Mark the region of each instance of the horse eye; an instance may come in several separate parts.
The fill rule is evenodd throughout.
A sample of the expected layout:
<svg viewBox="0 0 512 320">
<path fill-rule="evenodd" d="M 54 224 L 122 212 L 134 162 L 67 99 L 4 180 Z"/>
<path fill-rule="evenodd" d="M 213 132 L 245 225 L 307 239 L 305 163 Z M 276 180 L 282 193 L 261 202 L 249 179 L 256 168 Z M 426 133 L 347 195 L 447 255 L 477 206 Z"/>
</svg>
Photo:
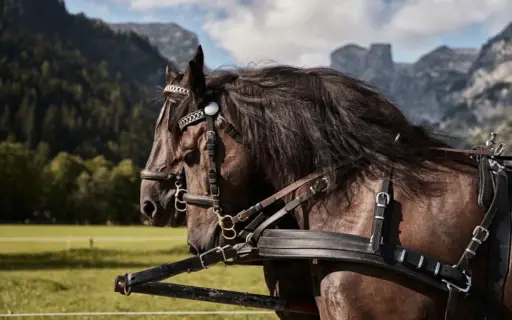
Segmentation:
<svg viewBox="0 0 512 320">
<path fill-rule="evenodd" d="M 183 158 L 186 164 L 190 165 L 194 163 L 195 158 L 197 154 L 197 150 L 189 150 L 184 153 Z"/>
</svg>

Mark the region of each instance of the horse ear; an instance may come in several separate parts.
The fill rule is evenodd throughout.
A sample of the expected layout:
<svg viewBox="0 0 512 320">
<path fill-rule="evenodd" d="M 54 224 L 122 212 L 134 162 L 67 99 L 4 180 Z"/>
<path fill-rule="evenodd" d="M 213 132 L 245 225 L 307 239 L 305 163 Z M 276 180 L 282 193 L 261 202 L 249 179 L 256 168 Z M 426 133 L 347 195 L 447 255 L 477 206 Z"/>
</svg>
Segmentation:
<svg viewBox="0 0 512 320">
<path fill-rule="evenodd" d="M 188 64 L 187 70 L 185 71 L 183 79 L 192 93 L 195 99 L 200 98 L 204 95 L 206 86 L 204 73 L 202 67 L 198 63 L 191 59 Z"/>
<path fill-rule="evenodd" d="M 204 68 L 204 55 L 201 44 L 197 46 L 196 52 L 192 60 L 193 61 L 203 70 Z"/>
<path fill-rule="evenodd" d="M 165 74 L 165 78 L 167 83 L 169 83 L 179 74 L 174 72 L 169 69 L 169 65 L 166 65 Z"/>
</svg>

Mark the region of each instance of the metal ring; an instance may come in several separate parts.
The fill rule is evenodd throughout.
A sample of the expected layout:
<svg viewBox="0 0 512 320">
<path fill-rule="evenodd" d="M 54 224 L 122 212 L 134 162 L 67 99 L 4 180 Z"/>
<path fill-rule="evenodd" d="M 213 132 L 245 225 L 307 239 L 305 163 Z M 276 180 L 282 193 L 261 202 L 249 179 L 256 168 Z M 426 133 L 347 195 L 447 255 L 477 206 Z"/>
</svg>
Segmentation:
<svg viewBox="0 0 512 320">
<path fill-rule="evenodd" d="M 175 198 L 174 196 L 175 204 L 175 209 L 179 212 L 186 212 L 187 208 L 187 202 L 179 199 L 180 195 L 182 196 L 183 194 L 187 193 L 187 190 L 178 188 L 175 193 Z M 181 208 L 179 207 L 179 204 L 183 205 L 185 207 Z"/>
<path fill-rule="evenodd" d="M 232 228 L 225 228 L 227 229 L 222 228 L 222 234 L 224 238 L 228 240 L 232 240 L 236 238 L 237 237 L 237 233 L 233 226 Z M 225 232 L 227 231 L 233 233 L 233 236 L 231 237 L 227 236 Z"/>
<path fill-rule="evenodd" d="M 226 216 L 219 216 L 219 225 L 224 229 L 230 229 L 234 228 L 235 224 L 235 222 L 234 217 L 229 215 L 224 215 Z M 231 225 L 232 226 L 226 227 L 224 225 L 224 221 L 229 221 L 229 222 Z"/>
<path fill-rule="evenodd" d="M 178 202 L 175 198 L 175 210 L 179 212 L 186 212 L 187 210 L 187 203 L 185 202 L 183 202 L 182 204 L 179 200 Z M 183 204 L 184 203 L 184 206 L 185 207 L 181 208 L 179 206 L 180 203 L 183 205 Z"/>
<path fill-rule="evenodd" d="M 125 280 L 123 286 L 123 294 L 127 296 L 129 296 L 131 294 L 131 290 L 132 290 L 131 286 L 127 286 L 127 281 L 126 281 L 128 274 L 125 274 Z"/>
</svg>

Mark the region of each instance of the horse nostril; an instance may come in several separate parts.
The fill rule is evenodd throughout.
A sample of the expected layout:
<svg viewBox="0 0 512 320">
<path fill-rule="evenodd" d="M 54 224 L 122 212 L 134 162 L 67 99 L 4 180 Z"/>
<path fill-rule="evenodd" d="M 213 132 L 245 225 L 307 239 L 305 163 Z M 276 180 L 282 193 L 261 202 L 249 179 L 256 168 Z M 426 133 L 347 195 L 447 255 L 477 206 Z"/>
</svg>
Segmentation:
<svg viewBox="0 0 512 320">
<path fill-rule="evenodd" d="M 155 216 L 157 212 L 157 208 L 155 203 L 151 201 L 147 200 L 145 201 L 144 201 L 142 209 L 143 213 L 150 218 L 155 218 Z"/>
<path fill-rule="evenodd" d="M 198 255 L 199 251 L 196 248 L 196 247 L 189 243 L 187 243 L 189 247 L 189 252 L 193 255 Z"/>
</svg>

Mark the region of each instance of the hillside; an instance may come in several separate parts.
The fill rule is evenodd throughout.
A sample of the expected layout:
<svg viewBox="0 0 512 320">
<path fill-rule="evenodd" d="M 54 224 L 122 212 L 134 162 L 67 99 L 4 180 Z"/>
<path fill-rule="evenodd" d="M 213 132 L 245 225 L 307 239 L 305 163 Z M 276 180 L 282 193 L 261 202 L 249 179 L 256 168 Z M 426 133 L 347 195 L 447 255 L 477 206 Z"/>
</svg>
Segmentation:
<svg viewBox="0 0 512 320">
<path fill-rule="evenodd" d="M 160 95 L 156 88 L 163 85 L 163 74 L 167 63 L 174 70 L 175 65 L 159 54 L 157 49 L 135 33 L 118 34 L 104 23 L 81 15 L 72 15 L 68 13 L 62 0 L 33 1 L 29 0 L 0 0 L 4 9 L 0 26 L 0 139 L 9 138 L 26 143 L 33 148 L 43 141 L 48 143 L 52 156 L 60 151 L 66 151 L 87 158 L 101 154 L 113 161 L 130 158 L 142 167 L 147 158 L 153 136 L 154 124 L 159 106 L 156 100 Z"/>
<path fill-rule="evenodd" d="M 199 42 L 195 33 L 189 31 L 174 23 L 112 23 L 108 25 L 114 30 L 118 32 L 133 32 L 141 36 L 158 49 L 160 53 L 168 59 L 175 63 L 180 70 L 184 71 L 190 58 L 194 54 Z"/>
</svg>

